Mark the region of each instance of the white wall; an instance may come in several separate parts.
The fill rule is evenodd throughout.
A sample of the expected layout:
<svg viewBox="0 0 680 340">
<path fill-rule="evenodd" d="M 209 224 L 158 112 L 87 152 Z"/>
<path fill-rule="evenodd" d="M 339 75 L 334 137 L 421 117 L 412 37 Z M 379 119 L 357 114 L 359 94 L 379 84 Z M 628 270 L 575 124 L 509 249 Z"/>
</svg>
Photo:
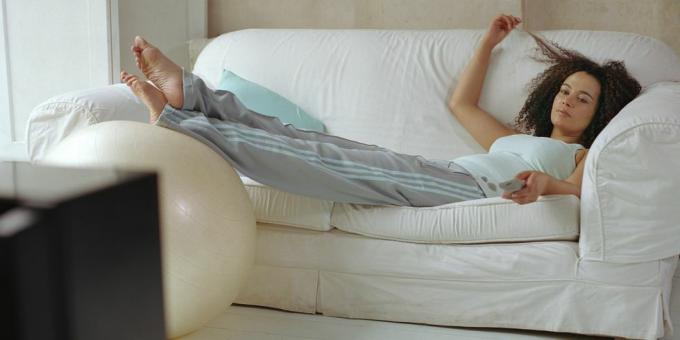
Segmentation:
<svg viewBox="0 0 680 340">
<path fill-rule="evenodd" d="M 8 65 L 7 61 L 8 57 L 8 50 L 7 50 L 5 26 L 6 26 L 5 11 L 6 13 L 4 1 L 0 1 L 0 47 L 4 47 L 0 51 L 0 146 L 7 145 L 13 141 L 13 126 L 11 118 L 9 114 L 12 104 L 9 90 Z"/>
<path fill-rule="evenodd" d="M 27 120 L 32 109 L 49 98 L 66 92 L 118 83 L 120 70 L 137 71 L 129 49 L 134 35 L 142 35 L 161 48 L 174 60 L 184 67 L 189 67 L 188 40 L 207 36 L 207 0 L 0 0 L 0 160 L 27 159 L 25 141 Z"/>
<path fill-rule="evenodd" d="M 107 1 L 97 0 L 1 0 L 2 22 L 1 28 L 3 61 L 0 65 L 4 69 L 0 74 L 0 156 L 7 155 L 12 159 L 21 158 L 25 155 L 25 131 L 27 118 L 33 107 L 44 100 L 57 94 L 83 88 L 109 84 L 111 70 L 107 68 L 110 58 L 108 43 Z"/>
</svg>

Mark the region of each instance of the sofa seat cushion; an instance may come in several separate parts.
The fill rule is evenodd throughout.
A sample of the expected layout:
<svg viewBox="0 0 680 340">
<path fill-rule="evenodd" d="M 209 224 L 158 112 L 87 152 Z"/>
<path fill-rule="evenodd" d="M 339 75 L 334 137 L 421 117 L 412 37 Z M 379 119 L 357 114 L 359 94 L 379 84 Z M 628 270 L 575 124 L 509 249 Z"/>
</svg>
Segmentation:
<svg viewBox="0 0 680 340">
<path fill-rule="evenodd" d="M 257 222 L 262 223 L 269 223 L 301 228 L 310 230 L 327 231 L 333 228 L 330 224 L 331 214 L 334 202 L 317 199 L 293 194 L 275 189 L 257 182 L 245 176 L 240 177 L 252 202 Z"/>
<path fill-rule="evenodd" d="M 449 204 L 424 208 L 384 206 L 370 206 L 350 204 L 336 204 L 332 214 L 331 225 L 341 230 L 377 238 L 422 243 L 481 243 L 559 240 L 577 240 L 579 233 L 579 199 L 572 195 L 541 196 L 538 201 L 530 204 L 519 205 L 512 201 L 497 197 Z"/>
<path fill-rule="evenodd" d="M 327 231 L 333 228 L 370 237 L 421 243 L 480 243 L 526 241 L 560 240 L 571 241 L 579 239 L 579 199 L 571 195 L 559 195 L 543 196 L 535 203 L 522 205 L 500 198 L 491 198 L 455 203 L 433 207 L 412 207 L 378 206 L 338 203 L 288 193 L 259 183 L 243 175 L 241 178 L 252 201 L 257 221 L 261 223 L 269 223 L 320 231 Z"/>
</svg>

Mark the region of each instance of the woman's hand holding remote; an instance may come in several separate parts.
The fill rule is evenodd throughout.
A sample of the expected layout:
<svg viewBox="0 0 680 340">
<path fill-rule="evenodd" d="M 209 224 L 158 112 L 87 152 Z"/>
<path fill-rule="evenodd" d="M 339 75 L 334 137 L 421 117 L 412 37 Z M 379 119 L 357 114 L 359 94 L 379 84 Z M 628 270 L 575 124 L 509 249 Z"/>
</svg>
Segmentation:
<svg viewBox="0 0 680 340">
<path fill-rule="evenodd" d="M 516 175 L 516 179 L 523 180 L 526 184 L 522 189 L 512 192 L 504 192 L 502 197 L 506 199 L 510 199 L 519 204 L 525 204 L 535 202 L 539 196 L 545 193 L 550 181 L 552 177 L 544 173 L 536 171 L 523 171 Z"/>
</svg>

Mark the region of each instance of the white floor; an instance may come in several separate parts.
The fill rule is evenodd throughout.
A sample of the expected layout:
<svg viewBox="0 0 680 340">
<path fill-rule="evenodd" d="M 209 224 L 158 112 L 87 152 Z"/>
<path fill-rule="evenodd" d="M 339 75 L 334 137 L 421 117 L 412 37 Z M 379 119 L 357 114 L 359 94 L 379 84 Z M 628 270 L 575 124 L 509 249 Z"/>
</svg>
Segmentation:
<svg viewBox="0 0 680 340">
<path fill-rule="evenodd" d="M 211 322 L 201 330 L 181 338 L 183 340 L 293 340 L 297 339 L 312 340 L 366 340 L 381 339 L 398 340 L 413 339 L 424 340 L 501 339 L 505 340 L 568 339 L 596 339 L 600 340 L 609 338 L 580 336 L 572 334 L 511 330 L 440 327 L 401 323 L 346 319 L 316 315 L 302 314 L 255 307 L 237 306 L 231 306 L 225 313 Z"/>
</svg>

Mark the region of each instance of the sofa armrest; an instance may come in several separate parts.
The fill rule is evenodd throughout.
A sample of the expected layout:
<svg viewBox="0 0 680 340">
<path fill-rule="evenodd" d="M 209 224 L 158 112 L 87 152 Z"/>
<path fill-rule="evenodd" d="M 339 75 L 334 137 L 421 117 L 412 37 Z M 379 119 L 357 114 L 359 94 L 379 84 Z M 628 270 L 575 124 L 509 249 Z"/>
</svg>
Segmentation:
<svg viewBox="0 0 680 340">
<path fill-rule="evenodd" d="M 148 111 L 146 107 L 131 91 L 125 84 L 117 84 L 98 88 L 72 92 L 53 97 L 35 107 L 29 115 L 26 133 L 28 154 L 31 161 L 36 162 L 43 158 L 50 149 L 66 137 L 74 132 L 90 125 L 106 121 L 117 120 L 126 120 L 144 122 L 148 122 Z"/>
<path fill-rule="evenodd" d="M 680 254 L 680 152 L 680 82 L 666 82 L 652 85 L 620 112 L 601 133 L 592 145 L 586 162 L 581 193 L 580 244 L 580 255 L 583 259 L 621 263 L 652 261 Z"/>
</svg>

